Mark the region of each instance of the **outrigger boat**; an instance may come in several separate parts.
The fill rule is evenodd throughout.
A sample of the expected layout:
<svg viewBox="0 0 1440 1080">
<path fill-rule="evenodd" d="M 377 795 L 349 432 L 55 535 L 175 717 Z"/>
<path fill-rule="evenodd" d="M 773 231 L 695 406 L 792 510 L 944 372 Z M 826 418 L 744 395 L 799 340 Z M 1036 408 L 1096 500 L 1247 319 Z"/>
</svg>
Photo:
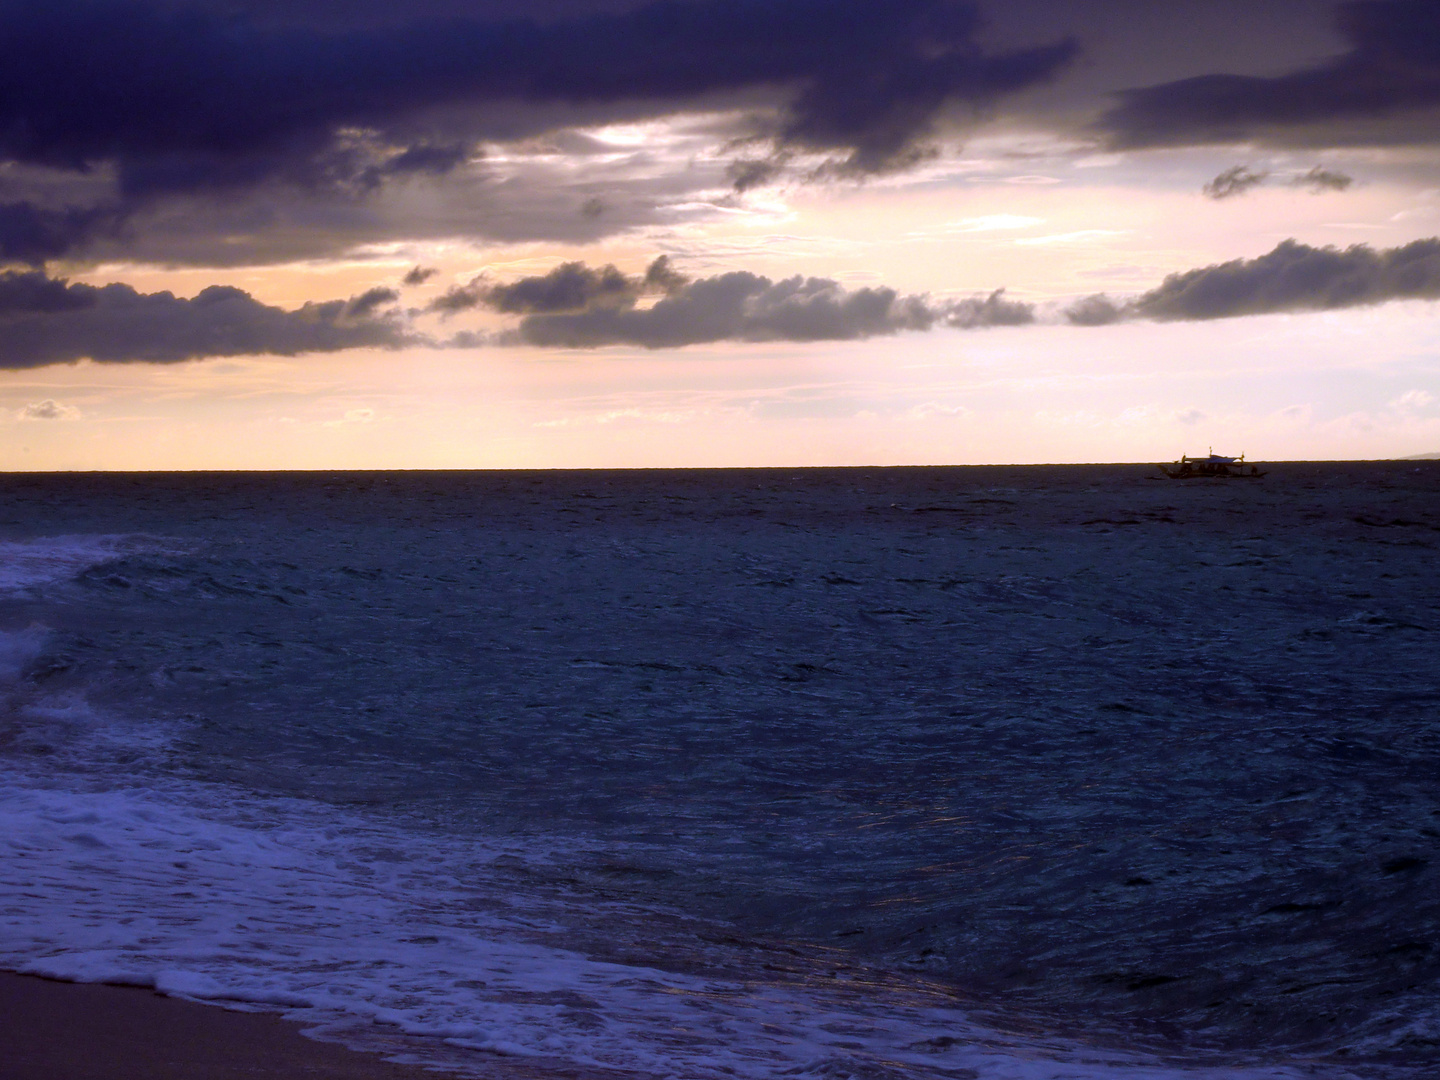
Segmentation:
<svg viewBox="0 0 1440 1080">
<path fill-rule="evenodd" d="M 1169 467 L 1162 464 L 1158 466 L 1167 477 L 1173 479 L 1229 478 L 1257 479 L 1266 475 L 1254 465 L 1246 465 L 1243 454 L 1238 457 L 1229 457 L 1215 454 L 1213 450 L 1205 457 L 1193 457 L 1184 455 Z"/>
</svg>

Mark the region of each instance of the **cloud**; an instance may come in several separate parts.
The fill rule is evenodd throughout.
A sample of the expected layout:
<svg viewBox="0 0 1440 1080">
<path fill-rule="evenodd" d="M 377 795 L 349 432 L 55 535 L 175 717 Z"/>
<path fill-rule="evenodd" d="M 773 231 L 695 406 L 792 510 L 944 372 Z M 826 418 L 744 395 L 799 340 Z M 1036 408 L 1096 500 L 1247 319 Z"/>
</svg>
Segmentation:
<svg viewBox="0 0 1440 1080">
<path fill-rule="evenodd" d="M 726 177 L 731 183 L 735 191 L 743 193 L 753 188 L 764 186 L 775 181 L 784 172 L 785 164 L 783 156 L 766 159 L 739 159 L 730 163 L 726 170 Z"/>
<path fill-rule="evenodd" d="M 0 318 L 21 317 L 29 315 L 49 315 L 86 309 L 96 306 L 96 290 L 86 286 L 72 286 L 64 280 L 51 278 L 40 272 L 19 272 L 11 271 L 0 274 Z"/>
<path fill-rule="evenodd" d="M 690 282 L 674 272 L 666 261 L 656 260 L 644 277 L 628 277 L 609 267 L 596 270 L 580 264 L 565 264 L 546 275 L 477 290 L 476 300 L 495 310 L 524 313 L 521 323 L 504 339 L 512 343 L 547 347 L 590 348 L 621 344 L 656 349 L 719 341 L 793 341 L 848 340 L 930 328 L 947 313 L 920 296 L 901 296 L 891 288 L 847 289 L 832 279 L 795 277 L 777 281 L 742 270 Z M 1019 319 L 1026 305 L 1004 301 L 997 292 L 987 299 L 973 301 L 976 318 Z M 665 294 L 650 307 L 635 306 L 640 295 L 663 289 Z"/>
<path fill-rule="evenodd" d="M 832 279 L 795 276 L 778 282 L 743 270 L 695 281 L 676 270 L 665 255 L 654 260 L 643 275 L 627 276 L 611 265 L 595 269 L 577 261 L 563 264 L 546 273 L 499 286 L 480 280 L 441 296 L 431 307 L 445 314 L 475 306 L 524 316 L 516 329 L 502 337 L 507 343 L 579 348 L 623 344 L 662 349 L 715 341 L 791 341 L 848 340 L 930 328 L 938 323 L 961 329 L 1025 325 L 1035 321 L 1035 305 L 1005 298 L 1005 289 L 955 301 L 935 303 L 920 295 L 902 296 L 888 287 L 848 289 Z M 462 331 L 451 343 L 470 347 L 481 340 Z M 642 296 L 661 295 L 651 307 L 637 307 Z"/>
<path fill-rule="evenodd" d="M 1063 311 L 1064 319 L 1076 326 L 1099 326 L 1132 319 L 1160 321 L 1193 321 L 1287 312 L 1320 311 L 1379 304 L 1399 299 L 1440 299 L 1440 238 L 1427 238 L 1397 248 L 1377 249 L 1361 244 L 1342 249 L 1331 246 L 1316 248 L 1289 238 L 1264 255 L 1251 259 L 1240 259 L 1168 275 L 1160 285 L 1132 299 L 1116 299 L 1102 293 L 1081 298 Z"/>
<path fill-rule="evenodd" d="M 1256 172 L 1243 165 L 1236 165 L 1222 172 L 1203 186 L 1202 191 L 1207 197 L 1218 201 L 1243 194 L 1255 187 L 1264 184 L 1270 175 L 1266 172 Z"/>
<path fill-rule="evenodd" d="M 370 319 L 379 307 L 399 300 L 399 294 L 396 290 L 384 287 L 374 287 L 349 300 L 343 309 L 345 317 L 352 321 Z"/>
<path fill-rule="evenodd" d="M 675 274 L 662 257 L 642 276 L 627 276 L 612 266 L 593 269 L 582 263 L 565 263 L 548 273 L 503 285 L 479 283 L 470 286 L 463 303 L 523 316 L 516 328 L 500 336 L 502 343 L 572 348 L 630 345 L 656 349 L 719 341 L 792 341 L 851 340 L 943 326 L 963 329 L 1036 324 L 1036 305 L 1007 299 L 1004 289 L 958 301 L 934 302 L 922 295 L 902 296 L 888 287 L 848 289 L 832 279 L 796 276 L 778 282 L 744 270 L 691 281 Z M 1283 312 L 1319 311 L 1405 299 L 1440 299 L 1440 238 L 1430 238 L 1392 249 L 1313 247 L 1288 239 L 1265 255 L 1171 274 L 1157 287 L 1131 299 L 1100 293 L 1079 298 L 1059 313 L 1070 326 L 1097 327 L 1129 320 L 1192 321 Z M 663 277 L 667 282 L 663 297 L 647 308 L 637 303 Z M 461 333 L 450 344 L 471 347 L 485 340 L 472 333 Z"/>
<path fill-rule="evenodd" d="M 466 160 L 470 152 L 468 147 L 460 143 L 438 146 L 422 142 L 412 146 L 388 158 L 377 170 L 380 175 L 389 174 L 394 175 L 419 174 L 442 175 L 451 171 Z"/>
<path fill-rule="evenodd" d="M 1436 400 L 1435 396 L 1427 391 L 1418 388 L 1409 390 L 1403 393 L 1389 403 L 1391 408 L 1401 411 L 1417 411 L 1425 409 L 1434 404 Z"/>
<path fill-rule="evenodd" d="M 78 408 L 57 402 L 51 398 L 42 401 L 30 403 L 18 411 L 17 418 L 23 421 L 77 420 L 82 414 Z"/>
<path fill-rule="evenodd" d="M 661 255 L 651 263 L 642 277 L 628 277 L 611 264 L 596 269 L 577 261 L 562 263 L 544 275 L 527 277 L 508 284 L 491 284 L 482 276 L 463 286 L 454 287 L 431 303 L 429 310 L 450 314 L 483 305 L 504 314 L 536 315 L 580 312 L 603 307 L 632 307 L 644 294 L 673 293 L 689 280 L 671 266 L 668 256 Z"/>
<path fill-rule="evenodd" d="M 1292 186 L 1306 188 L 1317 194 L 1332 191 L 1344 191 L 1352 185 L 1354 179 L 1346 174 L 1316 166 L 1304 174 L 1290 181 Z"/>
<path fill-rule="evenodd" d="M 113 237 L 119 234 L 130 212 L 119 205 L 107 204 L 92 206 L 43 207 L 30 200 L 0 202 L 0 262 L 15 262 L 38 266 L 98 237 Z"/>
<path fill-rule="evenodd" d="M 1364 144 L 1433 143 L 1438 138 L 1434 118 L 1425 114 L 1440 105 L 1440 5 L 1424 0 L 1373 0 L 1339 4 L 1336 26 L 1351 48 L 1328 61 L 1275 77 L 1210 74 L 1119 92 L 1119 102 L 1097 122 L 1112 148 L 1123 149 L 1264 141 L 1310 145 L 1334 145 L 1339 138 Z M 1349 127 L 1342 137 L 1337 124 Z"/>
<path fill-rule="evenodd" d="M 406 330 L 395 315 L 376 310 L 396 297 L 392 290 L 373 289 L 352 299 L 306 304 L 293 312 L 261 303 L 244 291 L 226 286 L 209 286 L 192 299 L 178 298 L 168 292 L 144 294 L 123 283 L 97 287 L 49 277 L 37 271 L 0 273 L 0 369 L 19 369 L 88 358 L 100 362 L 175 362 L 205 357 L 256 354 L 292 355 L 363 347 L 396 348 L 422 340 Z"/>
<path fill-rule="evenodd" d="M 1255 171 L 1244 165 L 1236 165 L 1219 174 L 1202 188 L 1203 194 L 1212 199 L 1221 200 L 1244 194 L 1254 188 L 1268 183 L 1273 175 L 1265 171 Z M 1313 194 L 1344 191 L 1353 184 L 1353 178 L 1343 173 L 1316 166 L 1306 172 L 1292 177 L 1284 182 L 1287 186 L 1307 189 Z"/>
<path fill-rule="evenodd" d="M 567 262 L 542 276 L 524 278 L 510 284 L 492 286 L 480 292 L 480 300 L 496 311 L 513 314 L 541 314 L 582 311 L 593 308 L 628 306 L 638 297 L 641 286 L 611 265 L 593 269 L 580 262 Z"/>
<path fill-rule="evenodd" d="M 1362 244 L 1342 249 L 1331 247 L 1316 248 L 1290 239 L 1256 259 L 1240 259 L 1167 276 L 1161 285 L 1136 299 L 1130 309 L 1136 317 L 1164 321 L 1209 319 L 1279 312 L 1326 310 L 1383 303 L 1394 299 L 1440 299 L 1440 238 L 1428 238 L 1395 248 L 1377 250 Z"/>
<path fill-rule="evenodd" d="M 1131 306 L 1122 301 L 1117 301 L 1102 292 L 1081 298 L 1065 309 L 1063 313 L 1065 320 L 1073 325 L 1090 327 L 1108 325 L 1128 318 Z"/>
<path fill-rule="evenodd" d="M 402 283 L 407 286 L 417 286 L 423 284 L 440 271 L 436 267 L 422 267 L 417 265 L 404 275 Z"/>
<path fill-rule="evenodd" d="M 280 16 L 264 17 L 243 7 L 125 0 L 0 0 L 0 155 L 15 161 L 77 171 L 112 162 L 125 198 L 247 187 L 277 177 L 309 185 L 373 183 L 387 175 L 446 172 L 464 160 L 476 139 L 510 140 L 608 116 L 659 116 L 703 97 L 746 91 L 780 109 L 773 133 L 778 144 L 841 153 L 856 172 L 904 165 L 946 107 L 958 103 L 979 109 L 1050 78 L 1076 54 L 1073 41 L 992 53 L 978 43 L 979 18 L 973 4 L 937 0 L 661 0 L 621 9 L 539 11 L 546 18 L 477 17 L 472 7 L 420 8 L 408 19 L 337 21 L 326 3 L 295 3 Z"/>
<path fill-rule="evenodd" d="M 830 278 L 795 276 L 778 281 L 744 270 L 691 280 L 661 255 L 641 275 L 569 261 L 541 274 L 499 284 L 481 277 L 434 300 L 428 310 L 446 315 L 477 307 L 520 317 L 516 326 L 497 335 L 462 330 L 440 343 L 408 328 L 395 306 L 398 291 L 378 286 L 347 300 L 309 303 L 293 312 L 260 303 L 240 289 L 213 285 L 187 301 L 165 292 L 144 295 L 124 283 L 99 287 L 72 283 L 34 271 L 0 272 L 0 370 L 76 361 L 168 363 L 203 357 L 447 345 L 458 349 L 503 344 L 556 348 L 594 348 L 616 345 L 660 349 L 715 342 L 855 340 L 943 326 L 960 330 L 1037 324 L 1036 304 L 1008 299 L 1003 288 L 961 300 L 937 301 L 881 286 L 849 288 Z M 1080 298 L 1058 313 L 1071 326 L 1096 327 L 1128 320 L 1191 321 L 1273 313 L 1329 310 L 1401 299 L 1440 299 L 1440 237 L 1389 249 L 1314 247 L 1288 239 L 1266 254 L 1177 273 L 1135 298 L 1116 298 L 1102 292 Z"/>
<path fill-rule="evenodd" d="M 1005 290 L 1001 287 L 986 296 L 969 298 L 951 303 L 945 315 L 945 322 L 951 326 L 966 329 L 999 326 L 1012 326 L 1027 325 L 1035 321 L 1035 306 L 1029 303 L 1004 299 Z"/>
</svg>

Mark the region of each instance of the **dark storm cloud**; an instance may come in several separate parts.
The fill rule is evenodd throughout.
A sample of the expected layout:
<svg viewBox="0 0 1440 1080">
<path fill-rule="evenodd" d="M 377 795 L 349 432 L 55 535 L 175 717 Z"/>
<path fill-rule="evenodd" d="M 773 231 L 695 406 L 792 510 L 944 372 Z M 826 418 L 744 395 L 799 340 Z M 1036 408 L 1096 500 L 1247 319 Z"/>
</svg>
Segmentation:
<svg viewBox="0 0 1440 1080">
<path fill-rule="evenodd" d="M 1160 286 L 1140 296 L 1131 306 L 1134 316 L 1162 321 L 1210 319 L 1280 312 L 1327 310 L 1382 303 L 1394 299 L 1440 299 L 1440 238 L 1428 238 L 1399 247 L 1378 250 L 1362 244 L 1342 249 L 1331 247 L 1317 248 L 1287 239 L 1270 252 L 1255 259 L 1240 259 L 1168 276 Z"/>
<path fill-rule="evenodd" d="M 468 148 L 462 144 L 439 146 L 422 143 L 410 147 L 386 160 L 380 167 L 381 174 L 412 174 L 421 173 L 433 175 L 442 175 L 454 169 L 465 161 L 469 153 Z"/>
<path fill-rule="evenodd" d="M 337 147 L 337 133 L 347 129 L 372 130 L 404 148 L 378 166 L 381 173 L 444 172 L 465 158 L 465 139 L 524 135 L 509 106 L 613 107 L 656 114 L 703 95 L 758 88 L 782 88 L 788 104 L 776 135 L 782 143 L 848 154 L 852 168 L 876 171 L 903 160 L 945 106 L 956 101 L 979 107 L 1051 77 L 1075 52 L 1070 42 L 989 54 L 975 42 L 978 19 L 971 4 L 941 0 L 661 0 L 622 11 L 596 11 L 547 20 L 424 14 L 385 26 L 304 20 L 307 5 L 296 3 L 289 19 L 261 19 L 179 3 L 142 3 L 131 0 L 0 0 L 0 155 L 28 163 L 78 170 L 113 161 L 126 197 L 251 185 L 276 176 L 318 184 L 378 168 Z M 465 129 L 463 138 L 436 139 L 437 110 L 448 110 L 443 124 Z"/>
<path fill-rule="evenodd" d="M 1334 137 L 1334 125 L 1345 124 L 1356 129 L 1344 137 L 1351 142 L 1435 142 L 1437 135 L 1434 123 L 1423 120 L 1407 125 L 1380 124 L 1440 106 L 1440 5 L 1431 0 L 1373 0 L 1340 4 L 1337 9 L 1338 28 L 1351 48 L 1330 60 L 1276 77 L 1227 74 L 1208 74 L 1120 92 L 1119 103 L 1098 122 L 1112 146 L 1122 149 L 1238 142 L 1268 138 L 1322 145 Z"/>
<path fill-rule="evenodd" d="M 29 201 L 0 202 L 0 262 L 17 262 L 38 266 L 98 237 L 113 237 L 119 233 L 128 215 L 127 211 L 116 205 L 54 208 L 40 207 Z"/>
<path fill-rule="evenodd" d="M 0 368 L 19 369 L 89 358 L 101 362 L 176 362 L 204 357 L 263 354 L 291 355 L 366 347 L 394 348 L 418 342 L 395 319 L 376 312 L 397 294 L 378 288 L 347 301 L 310 303 L 293 312 L 260 303 L 239 288 L 210 286 L 191 299 L 178 298 L 168 292 L 145 294 L 121 283 L 97 287 L 49 277 L 39 272 L 0 272 Z"/>
<path fill-rule="evenodd" d="M 0 274 L 0 319 L 16 316 L 37 315 L 50 315 L 95 307 L 97 290 L 82 286 L 72 286 L 63 279 L 51 278 L 40 272 L 21 272 L 11 271 Z"/>
</svg>

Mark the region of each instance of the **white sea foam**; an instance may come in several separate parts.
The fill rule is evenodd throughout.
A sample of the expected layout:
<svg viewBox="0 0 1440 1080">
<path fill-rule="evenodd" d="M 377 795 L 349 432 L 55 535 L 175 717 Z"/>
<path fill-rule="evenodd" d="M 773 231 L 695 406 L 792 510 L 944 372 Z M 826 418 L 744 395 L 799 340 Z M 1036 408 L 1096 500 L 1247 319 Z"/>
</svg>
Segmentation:
<svg viewBox="0 0 1440 1080">
<path fill-rule="evenodd" d="M 145 745 L 154 748 L 166 735 L 156 727 L 98 717 L 83 693 L 75 689 L 48 692 L 26 683 L 22 676 L 41 655 L 51 634 L 49 627 L 36 623 L 22 629 L 0 631 L 0 741 L 23 750 L 43 746 L 48 753 L 62 746 L 73 753 L 75 736 L 88 736 L 92 752 L 98 744 L 123 742 L 130 751 Z M 44 595 L 45 587 L 71 580 L 87 570 L 132 555 L 147 553 L 181 553 L 193 546 L 184 541 L 141 534 L 80 534 L 0 541 L 0 599 Z"/>
<path fill-rule="evenodd" d="M 145 985 L 181 997 L 280 1010 L 323 1033 L 361 1047 L 396 1031 L 412 1037 L 408 1058 L 460 1065 L 480 1077 L 499 1055 L 625 1070 L 641 1076 L 729 1077 L 810 1076 L 900 1077 L 959 1076 L 1036 1080 L 1187 1077 L 1269 1079 L 1329 1074 L 1292 1068 L 1182 1068 L 1064 1045 L 1030 1045 L 983 1030 L 937 993 L 876 990 L 858 969 L 789 980 L 769 977 L 753 957 L 732 957 L 726 979 L 595 959 L 566 944 L 577 921 L 607 918 L 604 910 L 528 893 L 505 868 L 538 857 L 533 849 L 450 839 L 297 801 L 255 799 L 217 786 L 175 782 L 158 790 L 72 790 L 11 780 L 0 794 L 0 966 L 64 979 Z M 749 963 L 754 973 L 734 977 L 735 965 Z"/>
<path fill-rule="evenodd" d="M 175 541 L 139 534 L 67 535 L 20 540 L 0 541 L 0 594 L 14 594 L 74 577 L 90 567 L 141 552 L 177 551 L 183 546 Z"/>
</svg>

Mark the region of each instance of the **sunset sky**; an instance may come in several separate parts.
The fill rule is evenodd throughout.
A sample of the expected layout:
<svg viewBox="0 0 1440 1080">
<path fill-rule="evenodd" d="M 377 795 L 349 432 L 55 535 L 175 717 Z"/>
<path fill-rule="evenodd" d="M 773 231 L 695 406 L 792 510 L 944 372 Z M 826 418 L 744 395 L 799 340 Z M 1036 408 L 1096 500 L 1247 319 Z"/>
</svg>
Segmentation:
<svg viewBox="0 0 1440 1080">
<path fill-rule="evenodd" d="M 659 0 L 120 0 L 0 0 L 0 469 L 615 467 L 1153 461 L 1214 449 L 1261 459 L 1401 457 L 1440 450 L 1440 2 L 1280 0 Z"/>
</svg>

